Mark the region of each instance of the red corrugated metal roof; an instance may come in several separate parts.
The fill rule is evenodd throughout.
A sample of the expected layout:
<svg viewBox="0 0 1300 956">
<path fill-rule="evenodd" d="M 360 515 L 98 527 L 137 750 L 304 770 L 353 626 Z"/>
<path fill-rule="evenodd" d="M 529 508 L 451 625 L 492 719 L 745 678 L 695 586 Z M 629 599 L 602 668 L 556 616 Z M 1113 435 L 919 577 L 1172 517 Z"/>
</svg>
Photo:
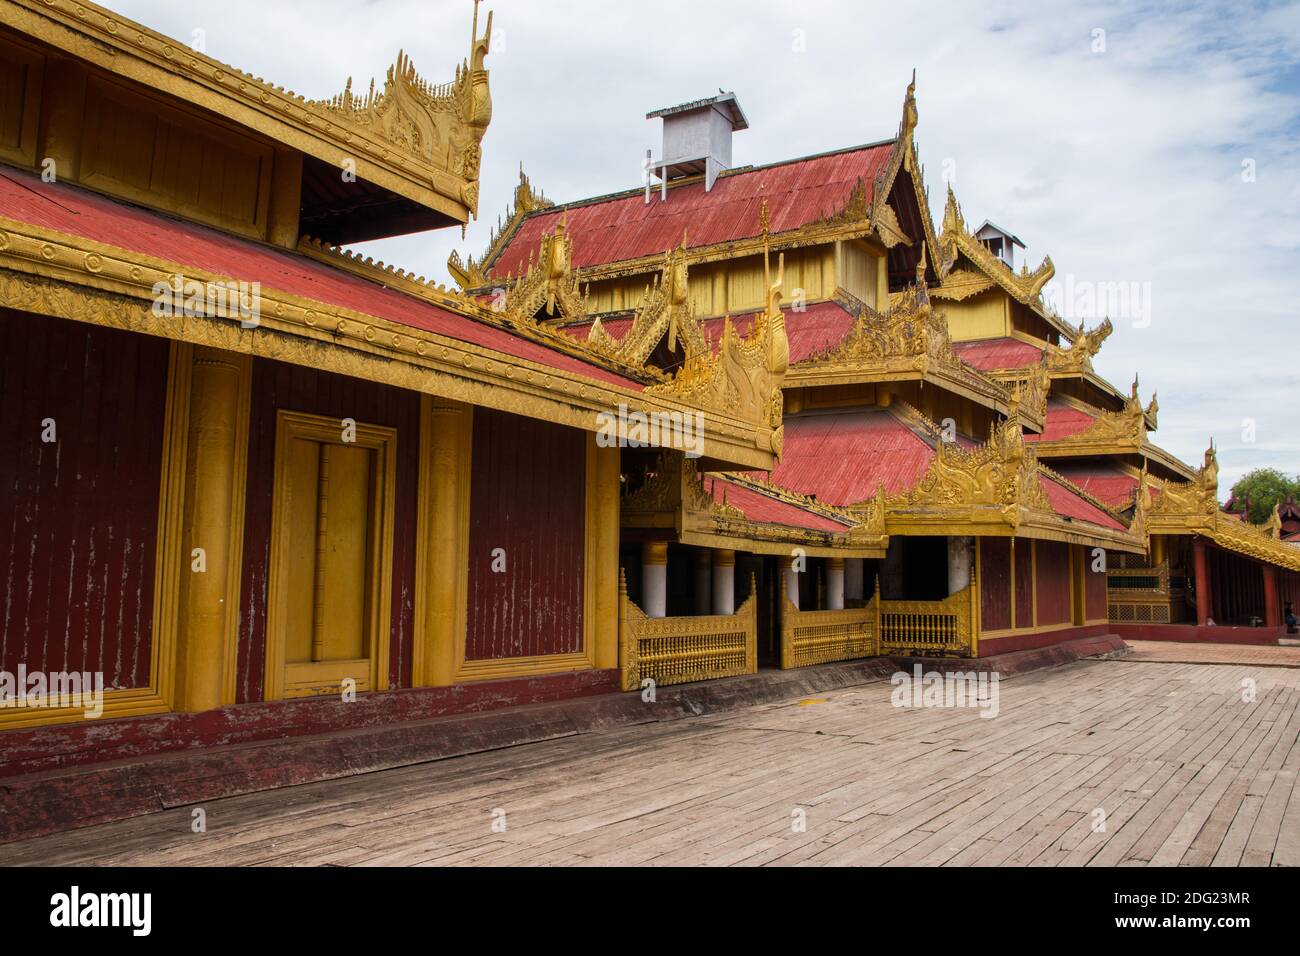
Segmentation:
<svg viewBox="0 0 1300 956">
<path fill-rule="evenodd" d="M 1037 364 L 1042 358 L 1042 349 L 1029 343 L 1010 337 L 996 338 L 954 343 L 952 348 L 959 358 L 981 371 L 1020 368 Z"/>
<path fill-rule="evenodd" d="M 767 199 L 772 233 L 795 229 L 841 210 L 860 180 L 870 203 L 874 178 L 886 167 L 894 144 L 890 141 L 720 176 L 711 191 L 706 192 L 702 181 L 670 188 L 664 202 L 656 189 L 647 205 L 643 190 L 531 214 L 490 269 L 493 276 L 524 273 L 530 256 L 537 257 L 541 236 L 552 231 L 564 216 L 572 243 L 572 265 L 581 268 L 665 252 L 681 243 L 684 233 L 690 248 L 758 236 L 761 200 Z"/>
<path fill-rule="evenodd" d="M 1024 437 L 1027 442 L 1056 440 L 1069 437 L 1085 430 L 1096 422 L 1097 418 L 1061 400 L 1051 399 L 1048 403 L 1044 428 L 1041 434 L 1026 433 Z"/>
<path fill-rule="evenodd" d="M 1122 531 L 1127 529 L 1122 523 L 1063 485 L 1044 474 L 1039 474 L 1040 484 L 1055 512 L 1062 517 L 1086 522 L 1103 527 Z"/>
<path fill-rule="evenodd" d="M 1102 461 L 1089 462 L 1053 462 L 1052 467 L 1070 481 L 1110 507 L 1123 510 L 1132 505 L 1139 480 L 1116 465 Z M 1158 489 L 1152 488 L 1153 495 Z"/>
<path fill-rule="evenodd" d="M 772 474 L 773 483 L 834 505 L 846 505 L 872 498 L 881 482 L 888 493 L 898 493 L 915 485 L 934 456 L 934 449 L 902 421 L 886 409 L 806 413 L 785 418 L 784 445 L 781 460 Z"/>
<path fill-rule="evenodd" d="M 811 511 L 796 504 L 780 500 L 755 489 L 722 478 L 710 479 L 713 497 L 720 502 L 725 499 L 727 503 L 740 509 L 750 521 L 775 524 L 803 529 L 836 533 L 846 531 L 850 525 Z"/>
<path fill-rule="evenodd" d="M 268 291 L 276 290 L 337 307 L 350 309 L 494 350 L 501 353 L 638 391 L 643 387 L 629 379 L 493 327 L 308 258 L 100 196 L 80 188 L 43 181 L 38 177 L 12 170 L 0 171 L 0 216 L 157 258 L 179 267 L 191 267 L 239 281 L 258 282 Z"/>
</svg>

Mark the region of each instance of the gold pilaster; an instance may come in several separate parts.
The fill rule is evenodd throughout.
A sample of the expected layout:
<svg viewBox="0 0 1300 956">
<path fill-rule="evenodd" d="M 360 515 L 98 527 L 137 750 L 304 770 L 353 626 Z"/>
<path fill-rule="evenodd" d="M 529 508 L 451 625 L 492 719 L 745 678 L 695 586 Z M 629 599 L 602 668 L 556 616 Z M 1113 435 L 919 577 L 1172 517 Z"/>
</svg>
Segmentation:
<svg viewBox="0 0 1300 956">
<path fill-rule="evenodd" d="M 472 407 L 466 404 L 424 395 L 421 406 L 421 444 L 417 523 L 417 582 L 416 605 L 417 634 L 413 652 L 413 681 L 416 686 L 444 686 L 454 683 L 457 648 L 463 648 L 466 631 L 471 463 L 472 451 Z"/>
<path fill-rule="evenodd" d="M 594 462 L 592 485 L 588 490 L 588 517 L 587 538 L 592 544 L 592 561 L 587 573 L 587 586 L 591 595 L 589 606 L 593 607 L 593 616 L 588 629 L 588 639 L 594 652 L 595 667 L 599 669 L 618 668 L 618 583 L 621 451 L 618 447 L 601 448 L 597 443 L 595 434 L 588 437 L 589 447 L 588 456 Z"/>
<path fill-rule="evenodd" d="M 203 711 L 234 702 L 236 648 L 242 550 L 251 373 L 251 357 L 202 346 L 193 350 L 190 387 L 182 527 L 182 562 L 174 706 L 177 710 Z M 202 549 L 202 570 L 196 570 L 196 549 Z"/>
</svg>

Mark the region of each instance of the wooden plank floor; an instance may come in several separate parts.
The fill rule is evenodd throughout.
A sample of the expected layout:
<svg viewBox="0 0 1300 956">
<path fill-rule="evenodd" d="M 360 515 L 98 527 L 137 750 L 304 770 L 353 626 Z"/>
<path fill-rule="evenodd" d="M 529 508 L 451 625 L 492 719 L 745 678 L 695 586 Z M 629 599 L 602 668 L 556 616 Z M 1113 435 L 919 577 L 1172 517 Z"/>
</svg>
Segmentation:
<svg viewBox="0 0 1300 956">
<path fill-rule="evenodd" d="M 206 804 L 207 833 L 191 833 L 191 807 L 0 847 L 0 864 L 565 865 L 633 864 L 784 865 L 1296 865 L 1300 860 L 1300 670 L 1251 664 L 1157 663 L 1109 660 L 1080 662 L 1002 682 L 998 717 L 981 719 L 975 709 L 891 707 L 885 681 L 721 715 L 624 728 Z M 1255 684 L 1254 702 L 1242 701 L 1246 681 Z"/>
</svg>

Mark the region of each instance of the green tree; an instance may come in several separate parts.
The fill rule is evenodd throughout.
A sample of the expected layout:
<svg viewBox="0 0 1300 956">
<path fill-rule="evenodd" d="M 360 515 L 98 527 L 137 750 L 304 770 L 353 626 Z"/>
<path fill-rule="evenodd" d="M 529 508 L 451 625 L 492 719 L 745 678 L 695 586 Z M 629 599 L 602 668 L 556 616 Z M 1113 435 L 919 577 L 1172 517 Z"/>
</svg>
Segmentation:
<svg viewBox="0 0 1300 956">
<path fill-rule="evenodd" d="M 1232 486 L 1231 493 L 1239 506 L 1248 498 L 1250 505 L 1248 520 L 1255 524 L 1267 520 L 1275 504 L 1280 504 L 1288 495 L 1300 499 L 1300 476 L 1290 478 L 1274 468 L 1256 468 L 1247 473 Z"/>
</svg>

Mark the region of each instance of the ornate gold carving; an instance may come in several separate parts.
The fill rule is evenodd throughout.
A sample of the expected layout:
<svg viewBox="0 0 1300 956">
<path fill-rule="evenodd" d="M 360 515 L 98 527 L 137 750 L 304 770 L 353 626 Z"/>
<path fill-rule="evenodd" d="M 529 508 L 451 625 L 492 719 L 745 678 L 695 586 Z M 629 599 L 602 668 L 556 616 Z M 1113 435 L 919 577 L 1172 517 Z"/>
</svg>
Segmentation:
<svg viewBox="0 0 1300 956">
<path fill-rule="evenodd" d="M 632 365 L 642 366 L 661 341 L 667 340 L 668 352 L 675 353 L 679 339 L 682 344 L 685 359 L 689 361 L 709 352 L 709 344 L 695 316 L 689 293 L 689 278 L 685 251 L 687 239 L 684 235 L 681 244 L 666 254 L 661 272 L 647 289 L 641 303 L 636 310 L 631 327 L 620 343 L 605 332 L 598 317 L 593 323 L 586 340 L 589 345 Z"/>
<path fill-rule="evenodd" d="M 1143 409 L 1137 398 L 1129 398 L 1121 411 L 1102 411 L 1093 423 L 1084 430 L 1059 441 L 1059 443 L 1077 446 L 1089 444 L 1142 446 L 1146 442 L 1147 420 Z"/>
<path fill-rule="evenodd" d="M 716 354 L 705 351 L 688 359 L 670 381 L 647 388 L 647 393 L 668 395 L 697 406 L 723 409 L 737 417 L 756 422 L 760 426 L 755 438 L 779 457 L 782 439 L 782 386 L 789 363 L 789 347 L 783 313 L 780 306 L 784 276 L 784 255 L 779 257 L 776 278 L 772 277 L 769 257 L 765 251 L 764 262 L 765 282 L 768 288 L 766 309 L 755 318 L 749 337 L 741 337 L 727 315 Z M 767 237 L 767 206 L 764 200 L 760 213 L 763 235 Z"/>
<path fill-rule="evenodd" d="M 1261 527 L 1270 536 L 1276 539 L 1280 539 L 1282 523 L 1280 515 L 1279 504 L 1275 503 L 1271 513 L 1269 517 Z"/>
<path fill-rule="evenodd" d="M 473 214 L 478 185 L 479 145 L 491 115 L 488 74 L 483 64 L 490 36 L 477 37 L 477 9 L 470 60 L 461 63 L 452 82 L 434 87 L 415 76 L 408 58 L 400 54 L 383 93 L 357 98 L 349 89 L 329 100 L 313 100 L 223 63 L 88 0 L 73 3 L 50 0 L 8 0 L 21 30 L 64 52 L 229 119 L 329 163 L 351 156 L 359 161 L 358 173 L 421 204 L 435 206 L 460 221 Z"/>
<path fill-rule="evenodd" d="M 1010 374 L 999 374 L 990 376 L 1010 387 L 1012 394 L 1012 410 L 1008 412 L 1008 418 L 1012 418 L 1019 414 L 1027 421 L 1035 422 L 1040 428 L 1045 421 L 1048 401 L 1050 394 L 1050 376 L 1044 364 L 1041 363 L 1021 370 L 1015 370 Z"/>
<path fill-rule="evenodd" d="M 1045 257 L 1039 267 L 1031 273 L 1026 266 L 1017 274 L 968 231 L 950 184 L 939 241 L 940 247 L 939 258 L 946 264 L 956 265 L 959 254 L 963 256 L 988 278 L 1021 303 L 1042 312 L 1048 312 L 1041 295 L 1043 288 L 1056 273 L 1050 257 Z"/>
<path fill-rule="evenodd" d="M 448 260 L 448 270 L 463 290 L 481 289 L 489 286 L 492 281 L 488 273 L 490 265 L 505 249 L 526 217 L 536 210 L 551 208 L 555 205 L 538 190 L 534 190 L 521 165 L 520 170 L 520 181 L 515 190 L 513 206 L 508 209 L 503 222 L 500 216 L 489 241 L 488 247 L 483 256 L 476 260 L 471 256 L 463 261 L 459 252 L 453 251 Z"/>
<path fill-rule="evenodd" d="M 1049 371 L 1056 375 L 1081 375 L 1093 372 L 1092 358 L 1100 351 L 1102 343 L 1113 333 L 1113 326 L 1109 319 L 1105 319 L 1091 330 L 1086 330 L 1081 321 L 1070 348 L 1064 349 L 1049 343 L 1044 354 L 1044 360 Z"/>
<path fill-rule="evenodd" d="M 1256 560 L 1294 571 L 1300 571 L 1300 550 L 1280 539 L 1280 515 L 1277 509 L 1263 525 L 1255 525 L 1222 512 L 1218 502 L 1218 464 L 1215 450 L 1212 445 L 1205 453 L 1204 461 L 1195 478 L 1186 482 L 1164 482 L 1148 513 L 1148 527 L 1151 533 L 1204 535 L 1218 546 Z"/>
<path fill-rule="evenodd" d="M 649 618 L 628 596 L 624 570 L 620 568 L 619 587 L 619 627 L 621 686 L 625 691 L 639 690 L 643 680 L 649 679 L 658 686 L 753 673 L 757 671 L 757 595 L 752 577 L 750 595 L 733 615 Z"/>
<path fill-rule="evenodd" d="M 484 36 L 477 36 L 478 3 L 475 7 L 470 60 L 458 66 L 453 81 L 435 86 L 419 77 L 409 57 L 400 50 L 393 66 L 388 69 L 383 90 L 377 92 L 373 79 L 365 96 L 355 96 L 352 91 L 352 78 L 348 77 L 344 91 L 331 99 L 306 102 L 342 122 L 373 134 L 376 139 L 400 153 L 420 159 L 462 180 L 460 200 L 472 212 L 476 212 L 482 138 L 491 119 L 492 108 L 485 59 L 490 48 L 492 16 L 489 12 Z"/>
<path fill-rule="evenodd" d="M 919 656 L 972 656 L 977 640 L 974 627 L 975 615 L 974 607 L 977 599 L 976 583 L 974 579 L 966 588 L 941 600 L 922 601 L 883 600 L 878 603 L 880 622 L 878 628 L 880 653 Z"/>
<path fill-rule="evenodd" d="M 967 449 L 954 442 L 939 441 L 934 458 L 919 482 L 911 489 L 889 502 L 909 507 L 938 505 L 952 507 L 991 506 L 1000 510 L 1009 525 L 1017 522 L 1021 507 L 1050 512 L 1052 508 L 1038 481 L 1039 470 L 1033 451 L 1026 448 L 1018 421 L 1008 420 L 992 428 L 989 440 L 982 445 Z"/>
<path fill-rule="evenodd" d="M 1218 464 L 1215 450 L 1212 445 L 1205 452 L 1203 464 L 1194 479 L 1186 482 L 1163 482 L 1158 496 L 1154 498 L 1150 511 L 1153 516 L 1177 515 L 1184 516 L 1210 517 L 1218 514 L 1217 488 Z"/>
<path fill-rule="evenodd" d="M 934 297 L 956 301 L 963 300 L 994 287 L 993 281 L 981 273 L 971 269 L 953 268 L 947 272 L 940 285 L 931 291 Z"/>
<path fill-rule="evenodd" d="M 869 657 L 878 655 L 879 590 L 865 607 L 849 609 L 802 611 L 796 607 L 782 590 L 780 667 L 786 669 L 836 661 Z"/>
<path fill-rule="evenodd" d="M 801 372 L 825 373 L 837 371 L 906 373 L 910 371 L 921 377 L 934 373 L 961 385 L 990 402 L 1000 410 L 1007 410 L 1014 395 L 1009 387 L 962 361 L 954 352 L 946 318 L 942 312 L 931 307 L 926 284 L 922 281 L 892 298 L 889 308 L 882 314 L 840 292 L 836 299 L 849 311 L 856 313 L 854 324 L 844 338 L 820 352 L 801 360 L 796 367 Z M 925 258 L 923 250 L 919 269 L 924 269 Z"/>
</svg>

